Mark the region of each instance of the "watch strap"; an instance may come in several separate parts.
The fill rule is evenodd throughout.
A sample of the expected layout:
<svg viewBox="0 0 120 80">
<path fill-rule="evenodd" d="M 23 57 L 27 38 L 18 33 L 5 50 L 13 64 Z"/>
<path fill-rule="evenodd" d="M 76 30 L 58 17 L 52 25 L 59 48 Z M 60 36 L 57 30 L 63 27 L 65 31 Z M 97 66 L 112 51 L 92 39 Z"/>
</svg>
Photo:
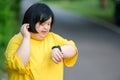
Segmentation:
<svg viewBox="0 0 120 80">
<path fill-rule="evenodd" d="M 61 47 L 59 46 L 53 46 L 52 49 L 57 48 L 62 52 Z"/>
</svg>

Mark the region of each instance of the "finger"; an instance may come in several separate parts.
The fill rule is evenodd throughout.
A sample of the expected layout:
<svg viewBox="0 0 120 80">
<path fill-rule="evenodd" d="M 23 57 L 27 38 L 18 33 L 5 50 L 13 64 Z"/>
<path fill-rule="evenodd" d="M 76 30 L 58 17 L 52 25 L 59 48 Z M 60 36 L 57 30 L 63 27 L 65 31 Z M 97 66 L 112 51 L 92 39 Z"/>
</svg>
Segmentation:
<svg viewBox="0 0 120 80">
<path fill-rule="evenodd" d="M 21 28 L 21 30 L 24 30 L 25 26 L 27 25 L 25 24 L 23 24 Z"/>
<path fill-rule="evenodd" d="M 54 58 L 54 59 L 58 62 L 62 61 L 61 60 L 55 53 Z"/>
<path fill-rule="evenodd" d="M 57 51 L 56 55 L 58 58 L 60 62 L 62 60 L 62 56 L 60 51 Z"/>
<path fill-rule="evenodd" d="M 24 28 L 28 28 L 29 26 L 29 24 L 24 24 L 23 26 Z"/>
<path fill-rule="evenodd" d="M 59 50 L 58 52 L 61 57 L 62 59 L 63 57 L 63 53 Z"/>
<path fill-rule="evenodd" d="M 53 56 L 52 60 L 57 64 L 58 64 L 58 62 Z"/>
<path fill-rule="evenodd" d="M 29 28 L 29 24 L 26 24 L 26 28 L 28 29 Z"/>
<path fill-rule="evenodd" d="M 24 24 L 23 26 L 23 30 L 27 30 L 28 32 L 29 24 Z"/>
<path fill-rule="evenodd" d="M 58 53 L 58 57 L 63 58 L 63 54 L 58 48 L 57 53 Z"/>
</svg>

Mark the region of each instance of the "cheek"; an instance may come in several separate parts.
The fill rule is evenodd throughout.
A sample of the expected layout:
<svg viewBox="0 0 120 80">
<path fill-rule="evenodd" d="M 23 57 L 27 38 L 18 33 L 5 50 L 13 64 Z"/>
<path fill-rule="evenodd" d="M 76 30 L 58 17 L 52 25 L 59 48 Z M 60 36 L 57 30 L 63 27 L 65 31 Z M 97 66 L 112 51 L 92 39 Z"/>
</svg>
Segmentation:
<svg viewBox="0 0 120 80">
<path fill-rule="evenodd" d="M 35 26 L 37 27 L 35 28 L 37 32 L 40 32 L 40 27 L 39 26 Z"/>
<path fill-rule="evenodd" d="M 51 25 L 49 28 L 50 31 L 51 27 Z"/>
</svg>

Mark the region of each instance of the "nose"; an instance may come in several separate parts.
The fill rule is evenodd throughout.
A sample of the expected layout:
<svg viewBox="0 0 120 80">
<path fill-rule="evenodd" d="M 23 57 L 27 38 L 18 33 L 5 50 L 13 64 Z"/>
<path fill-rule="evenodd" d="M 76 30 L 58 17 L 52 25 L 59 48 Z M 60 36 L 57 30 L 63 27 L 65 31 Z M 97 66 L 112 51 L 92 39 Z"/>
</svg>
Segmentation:
<svg viewBox="0 0 120 80">
<path fill-rule="evenodd" d="M 46 23 L 44 26 L 44 29 L 47 29 L 48 27 L 48 25 Z"/>
<path fill-rule="evenodd" d="M 44 28 L 47 29 L 48 27 L 48 25 L 45 25 Z"/>
</svg>

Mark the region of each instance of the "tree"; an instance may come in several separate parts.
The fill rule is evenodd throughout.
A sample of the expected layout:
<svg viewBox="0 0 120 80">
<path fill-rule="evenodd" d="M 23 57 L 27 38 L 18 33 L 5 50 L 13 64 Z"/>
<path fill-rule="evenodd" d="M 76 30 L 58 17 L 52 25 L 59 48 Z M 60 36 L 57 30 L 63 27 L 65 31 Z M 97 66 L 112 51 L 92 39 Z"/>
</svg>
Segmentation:
<svg viewBox="0 0 120 80">
<path fill-rule="evenodd" d="M 120 28 L 120 0 L 115 0 L 115 24 L 119 26 Z"/>
<path fill-rule="evenodd" d="M 104 9 L 108 8 L 108 6 L 109 0 L 100 0 L 101 4 L 101 7 Z"/>
</svg>

